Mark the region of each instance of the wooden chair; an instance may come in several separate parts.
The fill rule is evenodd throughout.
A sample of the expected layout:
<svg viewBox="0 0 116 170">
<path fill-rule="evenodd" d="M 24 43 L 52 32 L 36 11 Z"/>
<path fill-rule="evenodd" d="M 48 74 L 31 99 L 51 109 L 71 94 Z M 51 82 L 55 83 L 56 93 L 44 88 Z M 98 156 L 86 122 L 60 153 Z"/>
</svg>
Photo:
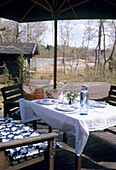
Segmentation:
<svg viewBox="0 0 116 170">
<path fill-rule="evenodd" d="M 1 88 L 1 91 L 3 96 L 4 102 L 3 100 L 4 108 L 4 117 L 13 117 L 12 114 L 14 112 L 18 110 L 19 108 L 19 99 L 22 98 L 23 98 L 23 92 L 22 85 L 20 84 L 16 84 L 18 85 L 13 85 Z M 20 116 L 21 115 L 17 116 L 15 114 L 15 119 L 21 119 Z"/>
<path fill-rule="evenodd" d="M 3 100 L 4 108 L 4 117 L 11 117 L 16 120 L 21 120 L 19 103 L 19 99 L 24 97 L 23 88 L 22 89 L 22 84 L 15 84 L 17 85 L 12 85 L 1 88 L 1 91 L 3 96 L 4 102 Z M 32 124 L 33 127 L 36 131 L 37 129 L 37 121 L 33 121 Z M 18 112 L 18 114 L 12 114 L 15 113 Z"/>
<path fill-rule="evenodd" d="M 59 136 L 55 133 L 51 133 L 47 134 L 43 134 L 39 136 L 36 136 L 18 140 L 13 140 L 6 142 L 0 142 L 0 169 L 3 170 L 15 170 L 23 168 L 31 165 L 37 163 L 46 159 L 48 160 L 48 167 L 45 169 L 53 170 L 54 168 L 54 137 L 55 137 Z M 9 160 L 8 157 L 5 156 L 5 150 L 8 149 L 22 146 L 36 143 L 40 142 L 44 142 L 42 141 L 48 141 L 48 150 L 41 155 L 36 156 L 38 157 L 33 157 L 28 160 L 29 159 L 26 159 L 20 162 L 18 159 L 18 164 L 14 164 L 10 162 L 10 158 Z"/>
<path fill-rule="evenodd" d="M 110 88 L 108 95 L 108 96 L 100 99 L 96 99 L 96 101 L 104 101 L 110 104 L 111 105 L 116 106 L 116 86 L 115 85 L 111 85 Z"/>
<path fill-rule="evenodd" d="M 108 103 L 113 106 L 116 106 L 116 86 L 115 85 L 111 85 L 110 88 L 109 93 L 108 91 L 108 96 L 100 99 L 96 99 L 96 101 L 104 101 Z M 107 128 L 103 131 L 107 131 L 115 135 L 116 135 L 116 131 L 112 130 L 112 126 L 111 128 Z"/>
</svg>

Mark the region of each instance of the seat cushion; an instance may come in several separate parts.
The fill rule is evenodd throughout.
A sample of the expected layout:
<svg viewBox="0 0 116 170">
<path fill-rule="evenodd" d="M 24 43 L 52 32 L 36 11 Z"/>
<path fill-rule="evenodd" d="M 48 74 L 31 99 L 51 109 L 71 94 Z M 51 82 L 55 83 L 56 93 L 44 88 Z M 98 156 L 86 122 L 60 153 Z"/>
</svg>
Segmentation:
<svg viewBox="0 0 116 170">
<path fill-rule="evenodd" d="M 13 118 L 2 118 L 4 119 L 0 119 L 0 138 L 2 138 L 2 142 L 5 142 L 11 140 L 21 139 L 30 137 L 34 136 L 38 136 L 42 134 L 43 133 L 38 132 L 23 124 L 17 121 L 12 119 Z M 17 159 L 25 157 L 44 152 L 47 148 L 48 146 L 48 142 L 42 142 L 40 143 L 39 143 L 31 145 L 20 147 L 9 149 L 6 150 L 6 154 L 12 158 L 15 159 Z M 54 142 L 54 147 L 57 147 L 57 149 L 60 145 L 58 143 Z"/>
</svg>

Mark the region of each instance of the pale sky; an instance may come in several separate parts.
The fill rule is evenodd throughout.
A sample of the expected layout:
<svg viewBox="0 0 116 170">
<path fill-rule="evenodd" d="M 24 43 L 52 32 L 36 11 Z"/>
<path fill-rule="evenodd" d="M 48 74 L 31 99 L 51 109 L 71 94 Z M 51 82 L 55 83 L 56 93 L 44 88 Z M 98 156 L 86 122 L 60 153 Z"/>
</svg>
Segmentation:
<svg viewBox="0 0 116 170">
<path fill-rule="evenodd" d="M 87 27 L 88 25 L 88 20 L 71 20 L 73 21 L 69 21 L 69 29 L 70 29 L 70 34 L 72 34 L 72 36 L 69 43 L 70 43 L 70 46 L 75 46 L 79 47 L 82 46 L 82 41 L 84 34 L 86 25 Z M 47 22 L 46 22 L 48 26 L 48 30 L 46 31 L 45 36 L 43 43 L 46 47 L 47 44 L 52 45 L 54 45 L 54 23 L 53 21 L 49 21 Z M 57 33 L 58 37 L 57 35 L 58 41 L 58 45 L 61 45 L 60 30 L 60 25 L 62 25 L 66 23 L 67 22 L 68 22 L 68 21 L 65 21 L 61 22 L 63 21 L 58 21 Z M 91 25 L 92 23 L 94 28 L 95 28 L 95 23 L 93 24 L 92 22 Z M 94 19 L 94 22 L 97 22 L 97 20 L 95 21 Z M 92 48 L 92 43 L 91 46 Z M 95 46 L 95 43 L 94 44 Z"/>
<path fill-rule="evenodd" d="M 71 38 L 70 37 L 69 45 L 72 46 L 81 47 L 82 45 L 82 41 L 85 34 L 84 34 L 86 29 L 84 28 L 91 26 L 91 27 L 93 30 L 92 32 L 94 37 L 92 41 L 90 41 L 89 46 L 89 48 L 95 48 L 98 42 L 97 43 L 98 39 L 94 36 L 98 37 L 98 24 L 99 20 L 70 20 L 69 23 Z M 49 45 L 53 45 L 54 47 L 54 23 L 53 21 L 50 21 L 46 22 L 48 26 L 48 30 L 46 31 L 45 36 L 43 43 L 46 47 L 47 43 Z M 60 29 L 60 25 L 62 25 L 68 22 L 69 21 L 58 21 L 57 37 L 58 41 L 58 45 L 61 45 L 62 41 L 61 43 Z M 108 41 L 107 44 L 107 46 L 110 46 L 111 41 Z M 84 41 L 84 46 L 87 46 L 87 41 Z"/>
<path fill-rule="evenodd" d="M 66 20 L 64 21 L 58 21 L 57 32 L 57 43 L 58 45 L 62 45 L 63 42 L 61 38 L 61 26 L 67 25 L 68 22 L 69 36 L 69 46 L 76 47 L 82 47 L 82 43 L 84 42 L 84 48 L 85 47 L 87 47 L 87 42 L 88 44 L 87 37 L 85 40 L 86 35 L 89 33 L 85 34 L 85 31 L 87 31 L 87 28 L 91 28 L 92 29 L 91 32 L 93 37 L 91 41 L 89 41 L 89 48 L 93 48 L 95 49 L 98 43 L 98 28 L 99 24 L 98 24 L 100 20 L 70 20 L 66 21 Z M 48 28 L 44 34 L 44 38 L 42 43 L 46 46 L 48 45 L 46 44 L 54 46 L 54 21 L 45 21 L 45 22 L 48 26 Z M 109 47 L 111 46 L 113 42 L 111 38 L 110 39 L 106 37 L 106 43 L 107 47 Z M 112 32 L 111 27 L 107 27 L 105 29 L 107 30 L 107 34 L 108 36 L 109 32 Z M 65 33 L 64 29 L 62 32 Z M 106 27 L 108 25 L 107 23 Z M 112 35 L 111 37 L 113 37 Z M 84 39 L 84 41 L 82 40 Z M 102 46 L 103 48 L 103 45 Z"/>
</svg>

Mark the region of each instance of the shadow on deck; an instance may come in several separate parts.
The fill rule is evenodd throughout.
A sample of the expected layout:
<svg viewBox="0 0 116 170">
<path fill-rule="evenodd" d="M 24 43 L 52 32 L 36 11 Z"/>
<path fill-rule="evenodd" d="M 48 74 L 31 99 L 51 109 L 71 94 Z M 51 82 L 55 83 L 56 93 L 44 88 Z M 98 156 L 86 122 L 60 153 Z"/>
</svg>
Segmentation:
<svg viewBox="0 0 116 170">
<path fill-rule="evenodd" d="M 116 137 L 115 135 L 108 132 L 101 131 L 97 132 L 99 131 L 95 132 L 90 133 L 90 134 L 89 138 L 82 155 L 82 160 L 81 164 L 82 170 L 98 170 L 96 169 L 103 170 L 116 170 Z M 55 160 L 55 170 L 74 170 L 75 168 L 75 137 L 69 134 L 68 135 L 68 139 L 67 144 L 66 144 L 62 142 L 63 138 L 63 133 L 55 129 L 52 131 L 54 131 L 59 134 L 59 136 L 56 140 L 58 143 L 62 145 L 62 148 L 60 148 L 56 151 Z M 26 168 L 22 169 L 25 170 L 36 170 L 40 169 L 41 170 L 45 170 L 46 168 L 45 169 L 46 162 L 42 162 Z M 39 126 L 39 130 L 43 131 L 43 133 L 47 132 L 48 129 L 46 128 L 44 129 L 40 127 Z M 115 130 L 116 132 L 116 128 L 115 126 Z"/>
</svg>

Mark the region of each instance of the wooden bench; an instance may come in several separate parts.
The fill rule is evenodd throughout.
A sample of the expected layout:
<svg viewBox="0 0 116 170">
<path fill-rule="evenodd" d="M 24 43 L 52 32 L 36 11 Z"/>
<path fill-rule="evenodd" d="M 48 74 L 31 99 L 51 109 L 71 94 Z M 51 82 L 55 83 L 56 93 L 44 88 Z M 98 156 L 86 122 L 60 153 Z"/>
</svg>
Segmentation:
<svg viewBox="0 0 116 170">
<path fill-rule="evenodd" d="M 39 136 L 36 136 L 18 140 L 14 140 L 6 142 L 0 142 L 0 169 L 3 170 L 12 170 L 10 169 L 15 170 L 20 169 L 31 165 L 37 163 L 46 159 L 48 160 L 48 167 L 45 169 L 53 170 L 54 168 L 54 137 L 55 137 L 59 136 L 55 133 L 51 133 L 47 134 L 43 134 Z M 24 159 L 27 160 L 22 162 L 22 163 L 18 161 L 18 164 L 12 164 L 8 158 L 8 157 L 6 158 L 5 154 L 5 150 L 8 149 L 22 146 L 36 143 L 40 142 L 44 142 L 42 141 L 48 141 L 48 150 L 42 155 L 38 155 L 37 157 L 30 159 L 32 160 Z"/>
</svg>

